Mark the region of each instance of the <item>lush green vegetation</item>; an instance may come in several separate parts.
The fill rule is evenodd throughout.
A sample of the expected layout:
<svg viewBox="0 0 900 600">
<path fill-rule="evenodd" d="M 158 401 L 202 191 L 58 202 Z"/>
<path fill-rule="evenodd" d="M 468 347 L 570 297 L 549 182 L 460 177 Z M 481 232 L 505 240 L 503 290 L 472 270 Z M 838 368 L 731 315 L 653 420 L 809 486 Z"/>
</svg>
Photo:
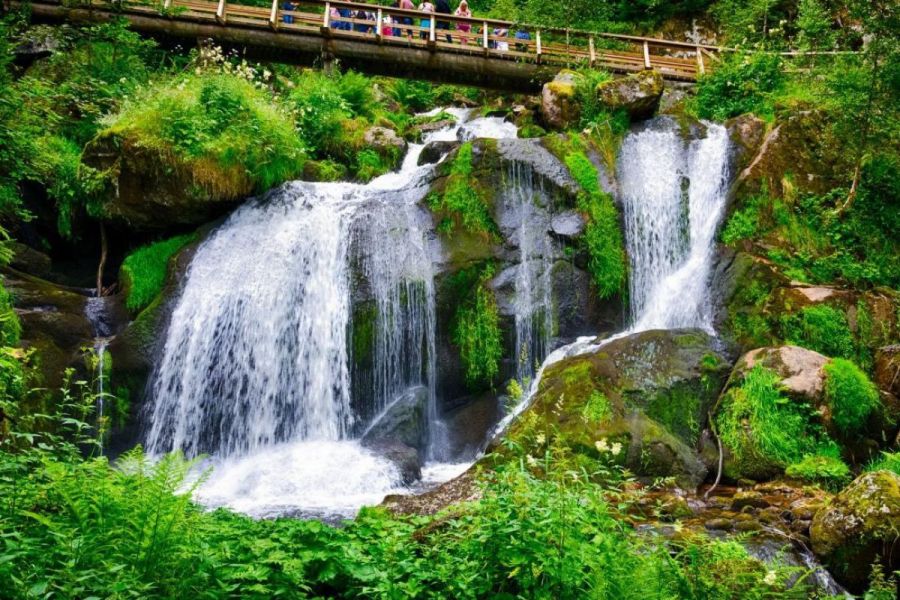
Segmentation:
<svg viewBox="0 0 900 600">
<path fill-rule="evenodd" d="M 162 290 L 165 280 L 170 259 L 186 245 L 196 240 L 196 234 L 187 234 L 177 236 L 139 248 L 127 256 L 121 265 L 120 276 L 127 293 L 126 303 L 130 311 L 136 312 L 149 305 Z"/>
<path fill-rule="evenodd" d="M 468 386 L 473 389 L 492 387 L 499 373 L 499 364 L 503 355 L 502 338 L 499 323 L 499 315 L 493 291 L 487 286 L 494 273 L 494 267 L 490 262 L 482 266 L 471 267 L 454 274 L 452 285 L 456 290 L 454 295 L 460 300 L 452 324 L 452 341 L 458 347 L 465 372 L 465 379 Z"/>
<path fill-rule="evenodd" d="M 851 472 L 849 466 L 840 458 L 838 448 L 834 446 L 823 449 L 817 454 L 804 456 L 799 462 L 789 465 L 785 470 L 785 474 L 790 477 L 818 484 L 835 491 L 840 489 L 851 481 Z"/>
<path fill-rule="evenodd" d="M 429 199 L 429 204 L 432 210 L 443 216 L 437 228 L 446 233 L 450 233 L 458 227 L 468 232 L 491 236 L 497 233 L 497 226 L 492 217 L 489 195 L 473 177 L 473 144 L 468 142 L 461 145 L 452 161 L 442 194 L 433 194 Z"/>
<path fill-rule="evenodd" d="M 254 520 L 224 511 L 204 512 L 189 500 L 188 474 L 193 464 L 174 454 L 152 463 L 137 448 L 111 466 L 104 457 L 84 457 L 77 445 L 92 446 L 86 422 L 94 399 L 89 395 L 69 397 L 54 416 L 56 433 L 13 431 L 3 435 L 0 456 L 0 575 L 5 597 L 219 598 L 324 597 L 363 598 L 633 598 L 686 599 L 806 597 L 805 581 L 787 587 L 800 572 L 777 562 L 762 564 L 736 542 L 691 538 L 670 542 L 640 536 L 632 528 L 629 510 L 641 496 L 628 491 L 617 468 L 602 470 L 605 485 L 598 485 L 588 473 L 571 473 L 558 467 L 552 448 L 531 463 L 515 462 L 483 476 L 482 499 L 434 517 L 394 517 L 381 510 L 369 509 L 342 528 L 296 519 Z M 11 404 L 3 407 L 18 416 Z"/>
<path fill-rule="evenodd" d="M 717 431 L 723 443 L 733 454 L 736 462 L 749 470 L 766 469 L 771 465 L 783 468 L 802 461 L 809 455 L 818 455 L 832 445 L 823 429 L 814 423 L 814 409 L 801 402 L 790 401 L 780 390 L 780 379 L 775 373 L 761 366 L 756 366 L 746 374 L 741 384 L 730 389 L 723 400 L 717 416 Z"/>
<path fill-rule="evenodd" d="M 851 361 L 839 358 L 835 358 L 825 366 L 825 396 L 830 406 L 833 423 L 842 434 L 849 435 L 860 433 L 865 426 L 869 416 L 882 407 L 878 390 L 865 374 Z"/>
<path fill-rule="evenodd" d="M 900 452 L 881 452 L 879 457 L 876 458 L 866 465 L 865 470 L 869 471 L 888 470 L 900 475 Z"/>
<path fill-rule="evenodd" d="M 855 351 L 854 339 L 844 312 L 837 308 L 824 304 L 818 304 L 805 307 L 797 313 L 783 316 L 782 321 L 783 336 L 787 342 L 809 348 L 830 357 L 853 358 Z"/>
<path fill-rule="evenodd" d="M 254 191 L 261 192 L 302 173 L 304 146 L 288 114 L 271 100 L 267 92 L 254 85 L 255 72 L 245 71 L 238 75 L 229 73 L 191 74 L 150 85 L 125 103 L 120 113 L 109 119 L 109 126 L 102 134 L 120 137 L 123 144 L 139 144 L 141 148 L 166 156 L 171 154 L 175 162 L 191 172 L 193 183 L 215 198 L 239 198 Z"/>
<path fill-rule="evenodd" d="M 588 267 L 592 275 L 598 295 L 602 298 L 607 298 L 623 291 L 626 283 L 627 265 L 618 212 L 611 196 L 600 188 L 596 169 L 584 152 L 573 146 L 565 155 L 565 163 L 582 190 L 578 198 L 578 208 L 587 220 L 583 242 L 589 257 Z"/>
</svg>

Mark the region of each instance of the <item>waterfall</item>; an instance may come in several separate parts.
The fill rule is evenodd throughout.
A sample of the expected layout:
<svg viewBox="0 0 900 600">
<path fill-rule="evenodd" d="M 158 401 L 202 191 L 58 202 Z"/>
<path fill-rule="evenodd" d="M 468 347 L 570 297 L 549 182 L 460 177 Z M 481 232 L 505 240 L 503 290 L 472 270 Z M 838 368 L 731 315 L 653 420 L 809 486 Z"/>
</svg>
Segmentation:
<svg viewBox="0 0 900 600">
<path fill-rule="evenodd" d="M 707 123 L 705 137 L 685 141 L 676 124 L 666 119 L 658 119 L 640 131 L 630 134 L 623 142 L 618 161 L 617 171 L 624 216 L 626 248 L 629 259 L 631 331 L 688 327 L 703 328 L 712 334 L 712 305 L 708 284 L 714 253 L 714 235 L 723 214 L 729 180 L 728 135 L 724 126 Z"/>
<path fill-rule="evenodd" d="M 197 498 L 209 506 L 226 505 L 253 515 L 302 514 L 324 517 L 351 515 L 359 506 L 380 501 L 385 494 L 403 490 L 398 466 L 362 447 L 357 438 L 397 398 L 412 387 L 428 389 L 427 414 L 431 440 L 428 456 L 440 456 L 436 399 L 435 305 L 432 262 L 427 241 L 432 218 L 420 205 L 435 167 L 416 165 L 424 144 L 412 144 L 400 169 L 365 184 L 292 182 L 241 207 L 198 248 L 188 269 L 170 321 L 163 350 L 150 385 L 151 400 L 145 409 L 144 442 L 149 453 L 156 455 L 180 448 L 190 457 L 209 453 L 214 472 L 198 491 Z M 474 119 L 435 133 L 425 141 L 509 134 L 501 119 Z M 469 110 L 457 116 L 468 120 Z"/>
<path fill-rule="evenodd" d="M 531 380 L 540 364 L 548 353 L 552 327 L 551 271 L 553 248 L 547 232 L 549 225 L 548 199 L 540 186 L 536 184 L 533 170 L 527 163 L 509 162 L 505 183 L 500 200 L 509 204 L 516 220 L 515 238 L 518 245 L 518 263 L 516 267 L 515 290 L 515 346 L 516 380 L 526 384 Z"/>
<path fill-rule="evenodd" d="M 583 337 L 550 353 L 544 361 L 522 401 L 495 428 L 492 437 L 500 435 L 513 420 L 526 409 L 537 390 L 542 372 L 546 367 L 567 357 L 593 352 L 609 341 L 651 329 L 701 328 L 713 334 L 712 303 L 709 286 L 715 251 L 715 235 L 724 213 L 730 176 L 730 143 L 727 131 L 722 125 L 704 122 L 700 137 L 685 139 L 677 123 L 668 117 L 659 117 L 630 132 L 623 141 L 617 164 L 619 195 L 624 214 L 626 249 L 629 257 L 630 327 L 602 341 L 592 337 Z"/>
</svg>

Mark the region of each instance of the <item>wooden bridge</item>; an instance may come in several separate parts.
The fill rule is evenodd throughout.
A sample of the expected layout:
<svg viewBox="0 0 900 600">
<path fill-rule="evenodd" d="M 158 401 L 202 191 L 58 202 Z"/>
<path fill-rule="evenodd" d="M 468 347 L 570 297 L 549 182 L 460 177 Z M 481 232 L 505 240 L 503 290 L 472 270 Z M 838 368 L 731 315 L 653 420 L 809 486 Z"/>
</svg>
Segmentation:
<svg viewBox="0 0 900 600">
<path fill-rule="evenodd" d="M 308 65 L 318 60 L 339 60 L 342 64 L 365 72 L 516 90 L 533 90 L 553 77 L 562 68 L 590 66 L 624 74 L 653 68 L 670 80 L 693 81 L 717 60 L 718 47 L 652 38 L 566 29 L 547 28 L 493 19 L 460 17 L 343 1 L 312 0 L 254 0 L 266 6 L 234 3 L 223 0 L 33 0 L 30 4 L 33 16 L 42 20 L 99 21 L 122 17 L 130 21 L 133 29 L 164 38 L 213 39 L 222 44 L 243 47 L 251 56 Z"/>
</svg>

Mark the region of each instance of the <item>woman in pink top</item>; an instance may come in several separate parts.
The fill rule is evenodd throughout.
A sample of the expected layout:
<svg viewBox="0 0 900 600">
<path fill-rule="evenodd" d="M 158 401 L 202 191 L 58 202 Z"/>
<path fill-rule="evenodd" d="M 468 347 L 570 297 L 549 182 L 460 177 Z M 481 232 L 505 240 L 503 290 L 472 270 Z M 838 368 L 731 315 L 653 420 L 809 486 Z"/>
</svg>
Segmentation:
<svg viewBox="0 0 900 600">
<path fill-rule="evenodd" d="M 454 14 L 459 17 L 472 17 L 472 14 L 468 6 L 467 0 L 461 0 L 459 5 Z M 461 22 L 457 24 L 457 29 L 462 32 L 469 33 L 471 30 L 471 24 L 467 22 Z M 464 44 L 468 44 L 468 37 L 463 36 L 460 41 Z"/>
</svg>

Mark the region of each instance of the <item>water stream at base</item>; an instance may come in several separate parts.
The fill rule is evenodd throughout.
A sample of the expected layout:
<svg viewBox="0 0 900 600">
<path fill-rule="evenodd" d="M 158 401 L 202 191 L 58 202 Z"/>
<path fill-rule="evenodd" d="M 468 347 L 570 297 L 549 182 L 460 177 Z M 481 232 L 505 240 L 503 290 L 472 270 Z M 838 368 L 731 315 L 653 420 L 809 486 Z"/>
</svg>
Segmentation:
<svg viewBox="0 0 900 600">
<path fill-rule="evenodd" d="M 426 193 L 434 165 L 417 166 L 424 144 L 412 144 L 400 169 L 365 184 L 294 182 L 240 208 L 197 249 L 172 316 L 162 356 L 154 375 L 144 437 L 148 453 L 159 454 L 180 448 L 189 456 L 209 455 L 203 466 L 214 467 L 195 495 L 206 506 L 227 506 L 258 517 L 290 514 L 331 519 L 352 516 L 360 506 L 379 502 L 386 494 L 405 491 L 397 465 L 360 445 L 357 437 L 399 394 L 418 385 L 428 390 L 427 410 L 432 433 L 438 429 L 435 396 L 435 325 L 433 280 L 425 233 L 431 221 L 418 204 Z M 469 119 L 470 111 L 450 110 L 461 123 L 429 135 L 424 142 L 515 135 L 516 128 L 498 118 Z M 438 477 L 452 467 L 433 462 L 424 468 L 426 477 Z M 429 455 L 440 456 L 440 437 L 434 434 Z M 367 362 L 356 354 L 369 356 L 367 369 L 353 370 L 349 365 Z"/>
</svg>

